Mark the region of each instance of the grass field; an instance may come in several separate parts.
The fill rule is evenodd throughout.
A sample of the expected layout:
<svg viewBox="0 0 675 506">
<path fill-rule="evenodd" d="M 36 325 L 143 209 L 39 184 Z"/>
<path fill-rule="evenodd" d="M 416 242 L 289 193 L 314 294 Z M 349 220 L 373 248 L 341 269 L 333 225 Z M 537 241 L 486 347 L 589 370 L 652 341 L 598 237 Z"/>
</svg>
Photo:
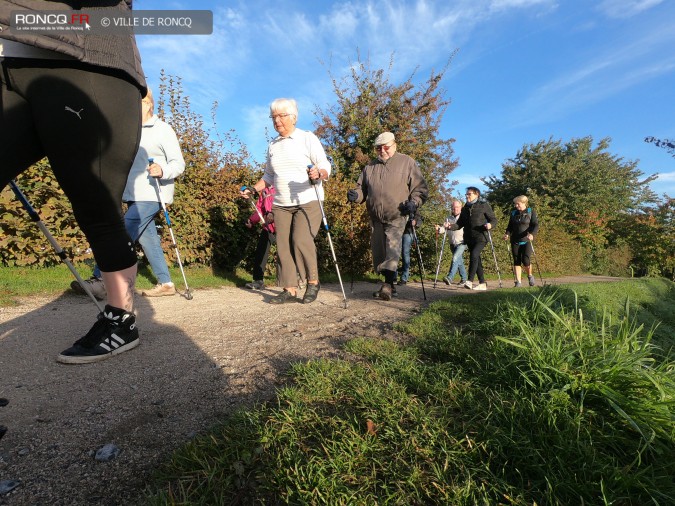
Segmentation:
<svg viewBox="0 0 675 506">
<path fill-rule="evenodd" d="M 528 290 L 499 290 L 478 297 L 460 295 L 434 304 L 418 316 L 398 326 L 410 336 L 407 344 L 365 338 L 352 340 L 347 344 L 352 360 L 317 360 L 294 365 L 290 385 L 278 391 L 276 401 L 234 414 L 208 435 L 199 437 L 180 450 L 159 471 L 147 497 L 150 504 L 518 504 L 567 504 L 672 505 L 675 492 L 675 368 L 672 349 L 675 342 L 675 283 L 660 279 L 642 279 L 611 283 Z"/>
</svg>

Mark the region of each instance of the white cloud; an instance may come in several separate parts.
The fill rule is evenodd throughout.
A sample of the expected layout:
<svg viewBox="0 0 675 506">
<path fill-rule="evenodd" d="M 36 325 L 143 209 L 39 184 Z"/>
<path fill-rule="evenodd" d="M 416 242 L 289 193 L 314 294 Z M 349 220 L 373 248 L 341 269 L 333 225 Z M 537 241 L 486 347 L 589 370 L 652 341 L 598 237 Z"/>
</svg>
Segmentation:
<svg viewBox="0 0 675 506">
<path fill-rule="evenodd" d="M 670 172 L 660 173 L 656 179 L 650 183 L 650 186 L 654 192 L 655 192 L 659 195 L 667 194 L 671 197 L 675 197 L 675 171 Z"/>
<path fill-rule="evenodd" d="M 611 40 L 606 50 L 594 58 L 581 63 L 580 67 L 576 69 L 563 68 L 561 75 L 537 88 L 524 103 L 518 105 L 519 111 L 515 116 L 521 118 L 513 123 L 518 126 L 532 125 L 555 120 L 572 113 L 582 107 L 598 102 L 639 84 L 675 71 L 675 53 L 669 50 L 675 43 L 675 32 L 667 21 L 662 27 L 655 26 L 648 33 L 636 34 L 637 38 L 619 46 Z"/>
<path fill-rule="evenodd" d="M 492 0 L 490 7 L 490 10 L 496 12 L 508 10 L 516 8 L 519 9 L 537 6 L 557 6 L 557 2 L 553 0 Z"/>
<path fill-rule="evenodd" d="M 672 172 L 660 173 L 657 179 L 657 181 L 662 182 L 670 182 L 675 183 L 675 171 Z"/>
<path fill-rule="evenodd" d="M 665 0 L 603 0 L 598 7 L 598 10 L 608 17 L 613 18 L 628 18 L 636 15 L 662 3 Z"/>
</svg>

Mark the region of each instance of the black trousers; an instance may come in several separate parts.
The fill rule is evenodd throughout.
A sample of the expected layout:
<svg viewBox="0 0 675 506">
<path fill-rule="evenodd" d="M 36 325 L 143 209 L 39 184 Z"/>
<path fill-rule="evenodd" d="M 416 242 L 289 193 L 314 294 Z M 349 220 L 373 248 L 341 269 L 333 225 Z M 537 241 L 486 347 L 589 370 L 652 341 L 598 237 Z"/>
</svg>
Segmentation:
<svg viewBox="0 0 675 506">
<path fill-rule="evenodd" d="M 253 275 L 253 280 L 263 280 L 271 246 L 276 242 L 275 234 L 263 229 L 260 234 L 254 258 Z"/>
<path fill-rule="evenodd" d="M 477 274 L 479 283 L 484 283 L 485 281 L 481 257 L 481 252 L 487 243 L 482 241 L 467 243 L 470 253 L 470 259 L 468 276 L 468 280 L 472 282 Z"/>
<path fill-rule="evenodd" d="M 39 60 L 20 58 L 6 58 L 1 62 L 0 85 L 0 189 L 4 188 L 8 182 L 43 158 L 48 157 L 54 175 L 71 203 L 75 216 L 93 251 L 97 263 L 104 272 L 115 272 L 132 266 L 137 262 L 132 243 L 125 229 L 121 208 L 122 195 L 130 169 L 138 149 L 141 127 L 141 94 L 138 87 L 114 71 L 69 60 Z"/>
</svg>

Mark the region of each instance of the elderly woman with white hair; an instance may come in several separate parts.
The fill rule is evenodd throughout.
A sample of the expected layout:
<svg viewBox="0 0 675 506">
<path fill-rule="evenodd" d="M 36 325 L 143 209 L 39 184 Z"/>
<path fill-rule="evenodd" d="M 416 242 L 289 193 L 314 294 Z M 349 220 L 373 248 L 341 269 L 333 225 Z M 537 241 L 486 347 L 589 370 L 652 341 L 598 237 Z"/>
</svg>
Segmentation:
<svg viewBox="0 0 675 506">
<path fill-rule="evenodd" d="M 331 165 L 317 136 L 311 132 L 296 128 L 298 116 L 297 102 L 292 99 L 280 98 L 273 101 L 270 106 L 270 116 L 278 135 L 269 143 L 264 176 L 252 187 L 260 193 L 265 187 L 274 186 L 276 190 L 272 212 L 277 233 L 277 250 L 281 267 L 281 284 L 284 288 L 282 292 L 270 300 L 273 305 L 297 301 L 297 272 L 305 272 L 307 276 L 307 287 L 301 302 L 310 303 L 316 300 L 320 287 L 315 239 L 321 224 L 322 216 L 317 194 L 321 200 L 325 197 L 322 182 L 330 177 Z M 250 195 L 250 190 L 245 190 L 240 194 L 247 199 Z"/>
</svg>

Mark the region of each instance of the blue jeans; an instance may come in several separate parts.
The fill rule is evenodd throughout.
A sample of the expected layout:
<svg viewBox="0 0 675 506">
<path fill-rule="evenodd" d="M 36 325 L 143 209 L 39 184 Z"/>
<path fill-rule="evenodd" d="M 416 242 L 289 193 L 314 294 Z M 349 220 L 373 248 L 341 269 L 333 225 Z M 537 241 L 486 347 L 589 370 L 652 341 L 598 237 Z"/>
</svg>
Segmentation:
<svg viewBox="0 0 675 506">
<path fill-rule="evenodd" d="M 411 233 L 404 233 L 402 236 L 402 269 L 401 273 L 400 280 L 407 282 L 409 278 L 410 262 L 411 256 L 410 256 L 413 237 Z"/>
<path fill-rule="evenodd" d="M 460 281 L 467 281 L 467 275 L 465 267 L 463 261 L 463 254 L 466 248 L 466 244 L 461 244 L 456 246 L 451 246 L 451 250 L 453 254 L 451 267 L 447 277 L 451 283 L 455 275 L 459 270 Z"/>
<path fill-rule="evenodd" d="M 171 282 L 171 278 L 154 222 L 155 215 L 161 210 L 161 206 L 159 202 L 144 201 L 129 202 L 128 209 L 124 217 L 125 227 L 130 237 L 134 242 L 138 241 L 141 246 L 153 272 L 158 282 L 163 284 Z M 94 276 L 101 278 L 101 272 L 97 265 L 94 270 Z"/>
</svg>

